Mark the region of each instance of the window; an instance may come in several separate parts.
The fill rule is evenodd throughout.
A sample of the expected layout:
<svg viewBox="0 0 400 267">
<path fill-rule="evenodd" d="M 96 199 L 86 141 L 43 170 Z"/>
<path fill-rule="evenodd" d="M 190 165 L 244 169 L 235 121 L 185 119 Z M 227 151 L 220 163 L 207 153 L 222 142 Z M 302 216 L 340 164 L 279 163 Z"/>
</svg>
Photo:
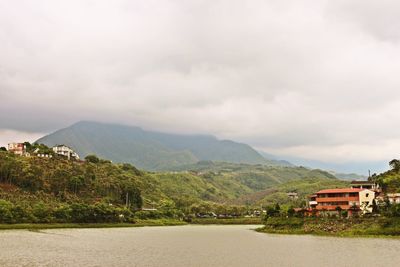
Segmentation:
<svg viewBox="0 0 400 267">
<path fill-rule="evenodd" d="M 366 193 L 366 197 L 369 197 L 369 193 Z"/>
</svg>

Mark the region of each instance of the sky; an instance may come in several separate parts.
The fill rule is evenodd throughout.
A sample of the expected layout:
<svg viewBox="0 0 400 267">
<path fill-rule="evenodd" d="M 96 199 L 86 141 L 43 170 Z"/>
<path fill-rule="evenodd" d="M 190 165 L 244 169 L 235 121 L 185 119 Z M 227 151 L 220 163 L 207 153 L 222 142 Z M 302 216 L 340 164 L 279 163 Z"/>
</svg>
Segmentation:
<svg viewBox="0 0 400 267">
<path fill-rule="evenodd" d="M 400 1 L 386 0 L 376 1 L 366 0 L 304 1 L 256 0 L 248 1 L 226 0 L 157 0 L 70 0 L 66 1 L 42 0 L 0 0 L 0 146 L 12 141 L 28 140 L 33 141 L 43 135 L 81 120 L 90 120 L 140 126 L 146 129 L 177 133 L 203 133 L 247 143 L 258 149 L 282 158 L 293 157 L 350 165 L 366 169 L 369 165 L 382 164 L 399 157 L 400 147 L 400 83 Z"/>
</svg>

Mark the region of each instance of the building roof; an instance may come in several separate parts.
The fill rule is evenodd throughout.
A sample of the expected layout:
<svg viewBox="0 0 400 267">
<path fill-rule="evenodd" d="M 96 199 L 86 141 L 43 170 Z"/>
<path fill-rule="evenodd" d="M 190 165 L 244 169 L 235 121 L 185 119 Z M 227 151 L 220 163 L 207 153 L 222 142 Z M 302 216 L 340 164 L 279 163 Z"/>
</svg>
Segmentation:
<svg viewBox="0 0 400 267">
<path fill-rule="evenodd" d="M 354 193 L 359 192 L 364 190 L 366 189 L 354 188 L 338 188 L 334 189 L 327 189 L 318 191 L 316 194 L 333 193 Z"/>
<path fill-rule="evenodd" d="M 362 185 L 365 184 L 369 184 L 374 185 L 374 182 L 366 181 L 355 181 L 355 180 L 350 183 L 352 184 L 358 184 Z"/>
</svg>

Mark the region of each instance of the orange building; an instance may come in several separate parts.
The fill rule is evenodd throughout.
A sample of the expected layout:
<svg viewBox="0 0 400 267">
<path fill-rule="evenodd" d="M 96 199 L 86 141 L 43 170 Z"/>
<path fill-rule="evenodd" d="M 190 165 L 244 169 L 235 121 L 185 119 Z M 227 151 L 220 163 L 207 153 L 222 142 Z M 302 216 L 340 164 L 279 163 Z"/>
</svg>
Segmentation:
<svg viewBox="0 0 400 267">
<path fill-rule="evenodd" d="M 320 212 L 337 212 L 339 209 L 348 211 L 349 215 L 351 215 L 356 212 L 362 211 L 362 213 L 367 213 L 372 211 L 372 202 L 375 197 L 375 192 L 368 189 L 358 188 L 341 188 L 339 189 L 328 189 L 322 190 L 318 192 L 312 196 L 312 207 L 310 202 L 310 206 L 319 213 Z"/>
</svg>

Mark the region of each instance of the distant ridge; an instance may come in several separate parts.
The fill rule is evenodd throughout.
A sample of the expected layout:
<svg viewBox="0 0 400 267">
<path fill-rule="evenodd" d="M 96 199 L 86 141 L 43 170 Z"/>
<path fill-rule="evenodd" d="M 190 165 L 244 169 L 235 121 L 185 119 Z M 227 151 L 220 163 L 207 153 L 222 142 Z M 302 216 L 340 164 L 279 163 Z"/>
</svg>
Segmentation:
<svg viewBox="0 0 400 267">
<path fill-rule="evenodd" d="M 89 154 L 95 154 L 103 158 L 111 160 L 114 162 L 126 162 L 131 163 L 140 168 L 151 170 L 163 170 L 195 163 L 202 160 L 252 164 L 281 165 L 280 161 L 267 160 L 249 145 L 228 140 L 218 140 L 216 137 L 207 135 L 189 135 L 171 134 L 144 130 L 138 127 L 87 121 L 81 121 L 70 126 L 40 138 L 35 142 L 45 144 L 49 146 L 53 146 L 57 144 L 64 144 L 69 146 L 75 150 L 82 158 Z"/>
</svg>

